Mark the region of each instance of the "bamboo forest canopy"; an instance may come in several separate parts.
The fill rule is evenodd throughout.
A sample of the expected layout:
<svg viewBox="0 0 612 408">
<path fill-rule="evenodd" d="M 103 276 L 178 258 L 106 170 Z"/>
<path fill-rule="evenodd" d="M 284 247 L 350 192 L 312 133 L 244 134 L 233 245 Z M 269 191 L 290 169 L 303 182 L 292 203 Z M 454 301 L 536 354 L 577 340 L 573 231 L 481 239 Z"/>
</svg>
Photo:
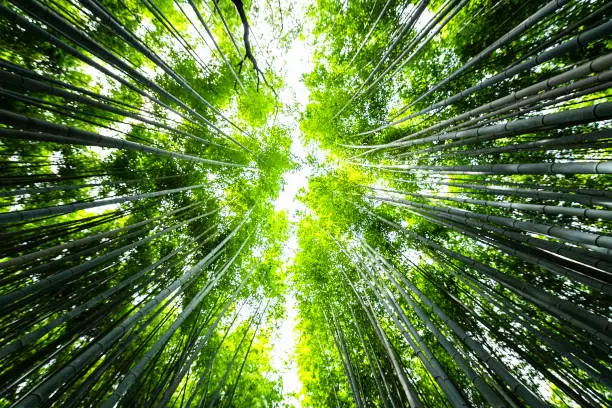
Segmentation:
<svg viewBox="0 0 612 408">
<path fill-rule="evenodd" d="M 272 0 L 0 0 L 0 407 L 416 407 L 612 407 L 612 3 L 605 0 L 327 0 L 287 2 Z"/>
</svg>

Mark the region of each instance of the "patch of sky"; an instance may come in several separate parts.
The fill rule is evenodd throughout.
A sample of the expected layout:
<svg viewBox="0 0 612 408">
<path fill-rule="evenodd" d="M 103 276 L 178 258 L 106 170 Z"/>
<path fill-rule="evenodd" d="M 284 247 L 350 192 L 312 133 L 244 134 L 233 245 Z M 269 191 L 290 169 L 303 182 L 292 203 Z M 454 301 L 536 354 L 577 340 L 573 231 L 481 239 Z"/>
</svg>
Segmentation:
<svg viewBox="0 0 612 408">
<path fill-rule="evenodd" d="M 264 65 L 283 78 L 284 86 L 278 90 L 279 100 L 283 106 L 276 115 L 270 118 L 270 125 L 279 125 L 289 129 L 292 140 L 290 153 L 297 166 L 283 175 L 283 186 L 275 202 L 275 211 L 286 211 L 290 224 L 289 238 L 284 244 L 282 255 L 286 272 L 289 268 L 298 248 L 297 239 L 297 224 L 306 208 L 297 198 L 300 192 L 307 189 L 309 179 L 315 171 L 312 165 L 312 159 L 319 164 L 327 155 L 314 145 L 305 143 L 299 127 L 301 113 L 305 110 L 309 97 L 309 91 L 303 80 L 303 75 L 309 73 L 313 68 L 313 45 L 303 36 L 295 36 L 287 46 L 283 47 L 280 43 L 282 35 L 296 29 L 308 33 L 308 29 L 296 16 L 305 15 L 308 2 L 300 0 L 286 5 L 286 10 L 290 9 L 279 28 L 279 19 L 284 18 L 280 13 L 275 16 L 268 13 L 258 13 L 256 20 L 252 22 L 254 43 L 260 50 L 264 60 L 260 65 Z M 302 387 L 298 374 L 298 369 L 295 357 L 295 348 L 297 343 L 296 320 L 298 314 L 294 290 L 289 289 L 284 298 L 285 315 L 278 324 L 272 337 L 271 364 L 283 386 L 283 405 L 296 407 L 300 406 L 299 393 Z M 260 10 L 264 9 L 265 4 L 260 4 Z M 292 276 L 286 276 L 289 282 Z"/>
</svg>

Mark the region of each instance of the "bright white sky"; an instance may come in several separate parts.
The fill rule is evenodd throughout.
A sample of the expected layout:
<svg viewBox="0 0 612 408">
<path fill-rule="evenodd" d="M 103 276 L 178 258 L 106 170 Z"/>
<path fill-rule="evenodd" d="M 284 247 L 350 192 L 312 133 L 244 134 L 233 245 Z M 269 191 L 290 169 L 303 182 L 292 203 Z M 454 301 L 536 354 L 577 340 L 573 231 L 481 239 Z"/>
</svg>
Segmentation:
<svg viewBox="0 0 612 408">
<path fill-rule="evenodd" d="M 299 124 L 301 112 L 305 110 L 309 96 L 309 91 L 303 81 L 303 75 L 310 72 L 313 67 L 312 59 L 313 49 L 308 42 L 297 37 L 286 52 L 275 46 L 277 34 L 268 23 L 262 19 L 252 22 L 255 46 L 267 45 L 267 59 L 273 71 L 283 77 L 285 85 L 279 92 L 279 99 L 285 107 L 276 118 L 279 123 L 291 129 L 292 144 L 290 149 L 294 160 L 299 164 L 298 168 L 284 174 L 284 185 L 275 203 L 275 211 L 286 211 L 290 222 L 290 236 L 284 246 L 283 260 L 287 269 L 290 265 L 297 251 L 296 223 L 299 219 L 298 212 L 305 210 L 305 206 L 295 198 L 301 189 L 306 189 L 312 169 L 306 162 L 308 152 L 303 142 Z M 295 353 L 297 341 L 296 322 L 298 313 L 296 305 L 295 292 L 291 289 L 285 296 L 286 317 L 280 321 L 279 326 L 272 338 L 272 354 L 271 364 L 282 380 L 285 406 L 301 407 L 300 401 L 297 396 L 301 389 Z M 305 14 L 306 0 L 292 1 L 293 12 L 291 17 L 285 18 L 283 23 L 285 30 L 289 30 L 302 23 L 298 19 Z M 315 147 L 309 146 L 311 153 L 320 158 L 321 154 Z M 266 7 L 262 3 L 261 8 Z"/>
<path fill-rule="evenodd" d="M 275 211 L 286 211 L 291 224 L 289 238 L 284 247 L 283 254 L 285 265 L 288 266 L 295 255 L 297 248 L 296 226 L 295 222 L 299 220 L 298 211 L 306 208 L 295 198 L 299 191 L 307 186 L 312 170 L 306 163 L 307 154 L 299 127 L 299 112 L 303 111 L 308 101 L 308 90 L 302 80 L 302 75 L 310 71 L 312 64 L 308 46 L 298 38 L 293 43 L 285 58 L 275 60 L 286 62 L 285 79 L 286 87 L 280 91 L 279 96 L 283 102 L 289 105 L 297 104 L 298 110 L 291 115 L 282 115 L 281 122 L 293 128 L 291 151 L 295 161 L 301 164 L 297 169 L 284 174 L 284 185 L 275 203 Z M 286 294 L 285 305 L 287 313 L 273 339 L 272 360 L 272 365 L 278 372 L 283 382 L 284 404 L 296 407 L 300 406 L 300 402 L 295 395 L 300 391 L 301 387 L 295 355 L 295 349 L 297 341 L 296 325 L 297 313 L 295 292 L 292 290 Z"/>
</svg>

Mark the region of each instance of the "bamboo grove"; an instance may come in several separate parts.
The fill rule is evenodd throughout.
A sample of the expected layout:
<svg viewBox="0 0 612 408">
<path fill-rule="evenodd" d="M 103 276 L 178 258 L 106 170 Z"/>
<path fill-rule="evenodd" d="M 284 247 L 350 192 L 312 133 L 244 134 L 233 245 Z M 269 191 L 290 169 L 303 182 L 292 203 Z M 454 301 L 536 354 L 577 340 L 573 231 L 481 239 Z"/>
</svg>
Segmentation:
<svg viewBox="0 0 612 408">
<path fill-rule="evenodd" d="M 491 1 L 339 2 L 328 0 L 311 11 L 317 35 L 314 70 L 306 79 L 313 93 L 300 127 L 336 157 L 330 167 L 313 178 L 302 198 L 312 211 L 303 219 L 299 235 L 301 249 L 294 266 L 305 335 L 300 341 L 301 356 L 318 367 L 303 367 L 303 381 L 313 406 L 341 406 L 350 398 L 356 407 L 609 406 L 612 399 L 611 342 L 611 155 L 611 3 L 602 1 Z"/>
<path fill-rule="evenodd" d="M 321 0 L 302 6 L 269 0 L 2 0 L 0 12 L 0 406 L 253 407 L 263 406 L 358 407 L 612 407 L 612 160 L 611 156 L 612 4 L 603 0 L 359 0 Z M 298 311 L 295 353 L 301 389 L 291 400 L 283 392 L 283 375 L 274 366 L 274 337 L 293 293 Z M 313 70 L 303 77 L 311 96 L 304 111 L 283 99 L 284 75 L 275 71 L 275 58 L 291 58 L 291 44 L 301 39 L 313 49 Z M 299 221 L 275 209 L 275 201 L 295 168 L 311 169 L 307 187 L 299 192 Z M 304 142 L 312 154 L 297 158 L 291 145 Z M 285 259 L 292 234 L 297 241 L 296 253 Z M 273 42 L 261 42 L 260 30 L 268 30 Z"/>
<path fill-rule="evenodd" d="M 276 104 L 271 88 L 258 89 L 259 75 L 269 75 L 268 83 L 275 84 L 273 73 L 237 69 L 245 51 L 234 36 L 243 28 L 233 3 L 215 5 L 198 2 L 146 1 L 32 1 L 3 2 L 0 7 L 2 40 L 1 63 L 2 212 L 1 377 L 2 406 L 189 406 L 251 406 L 280 400 L 279 382 L 269 375 L 270 321 L 282 311 L 282 286 L 278 257 L 287 227 L 284 217 L 273 212 L 272 201 L 280 187 L 279 176 L 293 163 L 286 152 L 290 142 L 285 129 L 265 120 Z"/>
</svg>

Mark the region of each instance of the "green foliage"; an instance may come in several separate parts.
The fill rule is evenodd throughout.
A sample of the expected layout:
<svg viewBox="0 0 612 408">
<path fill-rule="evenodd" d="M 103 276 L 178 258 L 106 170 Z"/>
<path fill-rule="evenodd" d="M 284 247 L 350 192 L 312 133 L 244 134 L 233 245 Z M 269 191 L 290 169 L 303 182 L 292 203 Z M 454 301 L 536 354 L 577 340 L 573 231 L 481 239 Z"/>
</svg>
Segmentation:
<svg viewBox="0 0 612 408">
<path fill-rule="evenodd" d="M 526 163 L 567 163 L 609 160 L 609 134 L 598 145 L 577 143 L 563 136 L 592 134 L 602 128 L 597 118 L 563 122 L 555 126 L 529 127 L 525 119 L 609 102 L 607 84 L 574 93 L 565 81 L 549 82 L 529 94 L 529 87 L 605 54 L 606 35 L 580 47 L 583 58 L 564 50 L 545 62 L 542 52 L 571 43 L 573 37 L 606 22 L 607 8 L 600 2 L 568 5 L 537 19 L 530 17 L 544 9 L 546 2 L 470 2 L 464 3 L 430 2 L 416 27 L 401 37 L 398 33 L 418 4 L 391 5 L 369 38 L 365 36 L 385 2 L 324 1 L 311 8 L 315 36 L 314 71 L 305 77 L 312 96 L 300 123 L 305 136 L 333 153 L 328 172 L 314 176 L 300 199 L 309 207 L 298 231 L 300 249 L 292 269 L 299 299 L 301 339 L 299 349 L 305 406 L 343 406 L 339 392 L 351 393 L 356 406 L 398 406 L 394 398 L 411 397 L 428 406 L 555 405 L 605 405 L 611 393 L 587 374 L 584 362 L 593 358 L 602 373 L 611 370 L 589 338 L 603 335 L 610 314 L 601 301 L 610 295 L 606 276 L 595 271 L 609 250 L 565 235 L 588 231 L 595 240 L 610 236 L 609 223 L 595 216 L 570 216 L 568 208 L 605 209 L 587 197 L 604 196 L 610 175 L 551 172 L 498 171 L 484 166 Z M 529 21 L 522 33 L 505 42 L 500 40 L 523 21 Z M 527 68 L 504 74 L 536 56 L 543 58 Z M 575 80 L 595 81 L 584 70 Z M 584 349 L 583 355 L 570 357 L 567 350 Z M 403 374 L 415 389 L 398 384 Z M 485 55 L 482 51 L 499 40 L 499 46 Z M 511 387 L 516 379 L 527 387 L 523 390 Z M 377 363 L 367 359 L 368 351 L 375 354 Z M 331 379 L 344 373 L 343 383 Z M 383 347 L 385 335 L 392 349 Z M 392 363 L 395 354 L 402 369 Z"/>
<path fill-rule="evenodd" d="M 0 406 L 164 406 L 288 407 L 293 397 L 304 407 L 607 406 L 611 400 L 610 325 L 612 226 L 610 183 L 610 6 L 604 2 L 321 0 L 309 5 L 294 2 L 213 0 L 9 0 L 0 6 Z M 302 78 L 310 93 L 307 107 L 278 99 L 294 86 L 274 70 L 299 38 L 311 45 L 313 69 Z M 276 338 L 292 315 L 290 296 L 295 296 L 297 342 L 289 357 L 296 360 L 301 390 L 284 396 L 285 369 L 278 370 Z M 275 211 L 278 196 L 301 174 L 310 174 L 307 186 L 298 192 L 299 210 Z M 243 5 L 248 25 L 237 14 Z"/>
</svg>

